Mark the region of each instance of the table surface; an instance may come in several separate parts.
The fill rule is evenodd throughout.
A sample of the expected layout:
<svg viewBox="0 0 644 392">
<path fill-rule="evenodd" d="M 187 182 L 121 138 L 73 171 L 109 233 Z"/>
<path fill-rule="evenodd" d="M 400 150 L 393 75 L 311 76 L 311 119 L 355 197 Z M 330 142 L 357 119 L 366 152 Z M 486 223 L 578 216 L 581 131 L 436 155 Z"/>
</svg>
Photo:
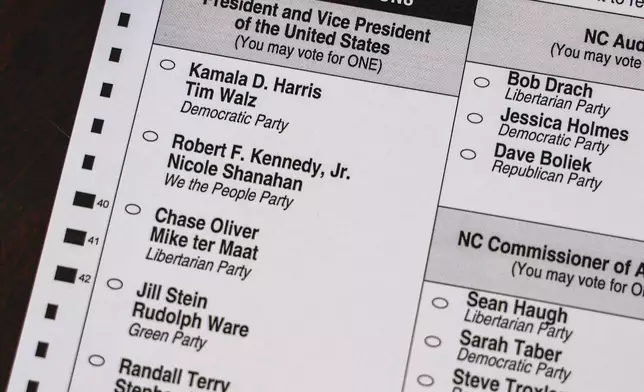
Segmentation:
<svg viewBox="0 0 644 392">
<path fill-rule="evenodd" d="M 0 0 L 0 321 L 0 387 L 7 384 L 39 259 L 76 112 L 104 2 L 100 0 Z"/>
</svg>

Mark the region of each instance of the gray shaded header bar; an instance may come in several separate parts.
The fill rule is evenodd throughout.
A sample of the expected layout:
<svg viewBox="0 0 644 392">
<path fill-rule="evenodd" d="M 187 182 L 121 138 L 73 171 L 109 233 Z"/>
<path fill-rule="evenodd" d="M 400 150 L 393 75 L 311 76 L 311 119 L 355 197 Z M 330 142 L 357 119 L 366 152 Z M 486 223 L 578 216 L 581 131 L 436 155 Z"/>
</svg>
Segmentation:
<svg viewBox="0 0 644 392">
<path fill-rule="evenodd" d="M 487 0 L 479 2 L 468 56 L 468 60 L 502 67 L 518 69 L 640 89 L 644 89 L 644 53 L 613 46 L 620 34 L 625 39 L 629 38 L 639 40 L 644 39 L 644 28 L 641 19 L 606 13 L 526 0 Z M 640 61 L 641 68 L 616 63 L 618 59 L 626 59 L 627 63 Z M 588 30 L 593 34 L 597 34 L 597 43 L 592 43 L 586 35 Z M 599 39 L 605 41 L 605 45 L 599 44 Z M 571 57 L 564 56 L 567 51 Z"/>
<path fill-rule="evenodd" d="M 583 232 L 444 208 L 439 208 L 426 275 L 427 280 L 453 285 L 488 291 L 631 317 L 644 318 L 643 294 L 644 276 L 635 277 L 644 253 L 644 244 L 639 242 Z M 515 251 L 519 251 L 519 245 L 526 245 L 554 250 L 579 254 L 597 259 L 595 266 L 602 266 L 604 260 L 608 260 L 605 270 L 576 266 L 507 253 L 500 251 L 493 252 L 487 248 L 491 237 L 497 237 L 500 241 L 493 240 L 492 247 L 502 249 L 501 243 L 515 244 Z M 471 246 L 458 245 L 461 231 L 482 234 L 481 247 L 477 249 Z M 518 273 L 516 262 L 525 263 L 542 274 L 540 279 L 526 277 Z M 569 285 L 547 279 L 549 270 L 565 273 L 573 278 Z M 633 261 L 628 274 L 619 274 L 614 271 L 615 263 Z M 587 283 L 596 277 L 605 281 L 604 289 L 585 287 Z M 621 294 L 611 290 L 611 279 L 626 284 Z M 579 276 L 586 276 L 589 280 L 580 285 Z"/>
<path fill-rule="evenodd" d="M 471 29 L 467 26 L 394 14 L 323 2 L 288 0 L 276 2 L 264 1 L 266 12 L 258 13 L 214 6 L 212 1 L 181 0 L 164 1 L 155 41 L 157 44 L 236 58 L 249 60 L 386 84 L 451 95 L 458 94 Z M 313 29 L 331 43 L 320 43 L 286 37 L 286 31 L 292 32 L 293 26 L 306 30 Z M 318 12 L 347 19 L 346 27 L 329 27 L 318 22 Z M 287 8 L 310 12 L 310 22 L 287 19 L 281 13 Z M 279 32 L 274 35 L 255 32 L 255 24 L 261 19 L 270 24 L 279 26 Z M 352 43 L 354 39 L 370 41 L 371 51 L 341 47 L 344 42 Z M 308 59 L 298 56 L 298 49 L 320 51 L 321 60 Z M 350 62 L 357 60 L 360 55 L 367 63 L 362 67 L 350 66 Z M 343 56 L 341 63 L 330 62 L 329 52 Z M 284 47 L 293 48 L 290 57 L 275 52 Z M 263 43 L 262 50 L 250 49 L 251 40 Z M 236 23 L 240 26 L 250 18 L 249 29 L 235 27 Z M 277 6 L 274 15 L 270 15 L 270 5 Z M 370 23 L 368 32 L 365 24 Z M 385 31 L 392 31 L 391 36 Z"/>
</svg>

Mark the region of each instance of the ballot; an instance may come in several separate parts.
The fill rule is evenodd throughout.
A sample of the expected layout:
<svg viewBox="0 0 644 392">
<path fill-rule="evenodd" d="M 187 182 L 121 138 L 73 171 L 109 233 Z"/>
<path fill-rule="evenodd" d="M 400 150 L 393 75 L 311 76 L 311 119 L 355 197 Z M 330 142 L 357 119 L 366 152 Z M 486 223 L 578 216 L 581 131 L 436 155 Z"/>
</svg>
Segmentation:
<svg viewBox="0 0 644 392">
<path fill-rule="evenodd" d="M 11 392 L 430 392 L 594 392 L 639 390 L 644 382 L 637 352 L 644 347 L 644 245 L 643 204 L 644 94 L 644 1 L 566 0 L 106 0 L 7 390 Z"/>
</svg>

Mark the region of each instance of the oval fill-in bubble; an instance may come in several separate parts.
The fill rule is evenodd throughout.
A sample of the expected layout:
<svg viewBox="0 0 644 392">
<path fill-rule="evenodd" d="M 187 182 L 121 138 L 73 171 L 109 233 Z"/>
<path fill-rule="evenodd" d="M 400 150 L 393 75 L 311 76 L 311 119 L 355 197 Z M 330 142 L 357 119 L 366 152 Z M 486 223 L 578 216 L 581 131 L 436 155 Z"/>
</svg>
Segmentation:
<svg viewBox="0 0 644 392">
<path fill-rule="evenodd" d="M 150 130 L 143 132 L 143 139 L 149 142 L 153 142 L 157 140 L 158 140 L 158 134 L 155 132 L 151 130 Z"/>
<path fill-rule="evenodd" d="M 483 117 L 480 114 L 476 113 L 470 113 L 469 115 L 468 113 L 467 119 L 470 123 L 475 124 L 479 124 L 483 121 Z"/>
<path fill-rule="evenodd" d="M 120 279 L 114 278 L 107 280 L 107 286 L 111 289 L 115 290 L 119 290 L 123 287 L 123 283 Z"/>
<path fill-rule="evenodd" d="M 88 360 L 91 365 L 97 367 L 103 366 L 105 364 L 105 360 L 104 357 L 94 354 L 96 355 L 91 355 Z"/>
<path fill-rule="evenodd" d="M 446 299 L 442 297 L 437 297 L 432 300 L 432 304 L 435 308 L 439 309 L 443 309 L 447 308 L 449 304 L 447 300 L 448 299 Z"/>
<path fill-rule="evenodd" d="M 141 212 L 141 208 L 140 206 L 136 204 L 130 203 L 125 206 L 125 210 L 128 214 L 133 215 L 137 215 Z"/>
<path fill-rule="evenodd" d="M 477 87 L 481 88 L 485 88 L 489 86 L 490 84 L 490 80 L 484 77 L 477 77 L 474 79 L 474 83 Z"/>
<path fill-rule="evenodd" d="M 425 337 L 425 343 L 428 347 L 435 348 L 439 347 L 442 343 L 441 339 L 436 336 L 430 336 L 432 335 Z"/>
<path fill-rule="evenodd" d="M 165 70 L 170 70 L 174 69 L 176 65 L 175 62 L 169 59 L 165 59 L 160 62 L 160 67 Z"/>
<path fill-rule="evenodd" d="M 432 386 L 434 384 L 434 380 L 432 376 L 425 374 L 423 374 L 418 376 L 417 381 L 421 386 L 428 387 Z"/>
<path fill-rule="evenodd" d="M 460 152 L 460 155 L 463 159 L 467 160 L 471 160 L 475 158 L 476 158 L 476 152 L 470 149 L 464 149 Z"/>
</svg>

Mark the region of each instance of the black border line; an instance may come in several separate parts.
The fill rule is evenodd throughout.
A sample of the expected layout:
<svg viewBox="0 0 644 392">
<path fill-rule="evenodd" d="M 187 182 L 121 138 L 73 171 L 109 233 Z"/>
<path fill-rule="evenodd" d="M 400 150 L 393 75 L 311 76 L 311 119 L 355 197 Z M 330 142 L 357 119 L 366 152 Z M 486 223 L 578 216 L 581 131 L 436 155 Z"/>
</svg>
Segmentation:
<svg viewBox="0 0 644 392">
<path fill-rule="evenodd" d="M 433 225 L 430 233 L 430 240 L 425 259 L 425 263 L 420 290 L 418 295 L 418 299 L 412 331 L 409 343 L 409 348 L 405 365 L 405 370 L 402 382 L 401 391 L 404 392 L 408 377 L 409 369 L 413 348 L 414 337 L 415 339 L 423 292 L 424 284 L 424 280 L 427 272 L 429 261 L 429 257 L 431 250 L 435 232 L 436 224 L 445 177 L 451 149 L 451 145 L 460 102 L 460 96 L 465 82 L 464 77 L 467 65 L 467 57 L 473 34 L 474 28 L 471 27 L 467 46 L 465 52 L 466 56 L 462 68 L 461 83 L 459 87 L 459 91 L 456 105 L 454 110 L 453 119 L 447 150 L 445 152 L 445 159 L 439 191 L 437 199 Z M 474 26 L 476 20 L 474 20 Z"/>
</svg>

